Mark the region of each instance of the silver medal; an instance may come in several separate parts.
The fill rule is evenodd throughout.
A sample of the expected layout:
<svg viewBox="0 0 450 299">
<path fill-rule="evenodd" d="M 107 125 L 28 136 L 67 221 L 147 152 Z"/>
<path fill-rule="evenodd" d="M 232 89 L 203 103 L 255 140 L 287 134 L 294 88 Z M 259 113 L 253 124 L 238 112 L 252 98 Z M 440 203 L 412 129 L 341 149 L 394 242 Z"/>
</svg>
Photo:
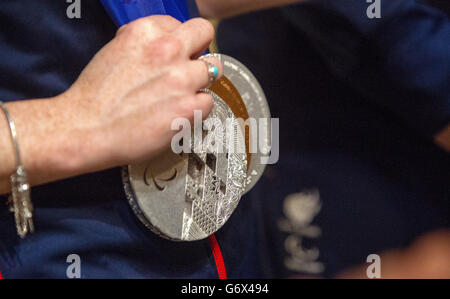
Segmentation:
<svg viewBox="0 0 450 299">
<path fill-rule="evenodd" d="M 224 124 L 231 118 L 233 131 L 232 138 L 228 134 L 220 135 L 214 125 L 208 130 L 204 137 L 208 144 L 222 143 L 225 150 L 221 152 L 203 149 L 189 154 L 177 154 L 169 151 L 150 161 L 134 164 L 123 168 L 123 180 L 127 197 L 134 212 L 145 226 L 161 237 L 175 241 L 194 241 L 206 238 L 221 228 L 229 218 L 239 203 L 241 196 L 247 192 L 257 183 L 264 171 L 266 165 L 261 162 L 261 158 L 266 157 L 268 153 L 249 151 L 249 134 L 255 134 L 264 144 L 269 145 L 271 134 L 270 112 L 264 92 L 253 74 L 243 65 L 231 57 L 221 54 L 209 54 L 221 60 L 224 67 L 224 76 L 206 91 L 214 97 L 214 107 L 207 120 L 218 119 Z M 267 121 L 258 124 L 258 128 L 243 128 L 236 123 L 236 118 L 245 120 L 252 118 L 258 121 L 262 119 Z M 193 142 L 189 147 L 196 148 Z"/>
<path fill-rule="evenodd" d="M 254 136 L 258 136 L 258 142 L 266 146 L 271 145 L 271 115 L 268 103 L 265 94 L 258 81 L 249 69 L 237 60 L 229 56 L 222 54 L 215 53 L 206 55 L 214 57 L 218 59 L 222 62 L 224 69 L 224 78 L 217 83 L 212 89 L 230 106 L 237 117 L 245 118 L 244 113 L 238 113 L 245 109 L 239 106 L 239 99 L 229 100 L 231 86 L 227 86 L 228 79 L 237 91 L 245 106 L 248 117 L 258 121 L 258 132 L 250 132 Z M 260 147 L 258 150 L 251 153 L 249 160 L 249 165 L 247 173 L 247 180 L 244 194 L 251 190 L 261 177 L 267 164 L 261 163 L 261 159 L 267 157 L 270 153 L 265 148 L 262 152 Z M 223 91 L 225 95 L 216 90 L 220 84 L 224 85 Z"/>
<path fill-rule="evenodd" d="M 208 144 L 223 144 L 223 150 L 212 151 L 203 148 L 189 154 L 175 154 L 171 150 L 149 162 L 130 165 L 123 170 L 123 179 L 128 200 L 137 216 L 149 229 L 165 238 L 176 241 L 194 241 L 206 238 L 220 229 L 232 214 L 239 202 L 245 187 L 247 164 L 245 149 L 241 154 L 236 150 L 244 140 L 239 125 L 232 125 L 234 135 L 218 134 L 217 129 L 212 128 L 207 133 L 204 140 L 209 140 Z M 205 122 L 211 119 L 219 120 L 225 125 L 228 120 L 235 124 L 235 118 L 230 108 L 216 95 L 212 93 L 214 100 L 214 108 Z M 195 148 L 192 142 L 191 149 Z"/>
</svg>

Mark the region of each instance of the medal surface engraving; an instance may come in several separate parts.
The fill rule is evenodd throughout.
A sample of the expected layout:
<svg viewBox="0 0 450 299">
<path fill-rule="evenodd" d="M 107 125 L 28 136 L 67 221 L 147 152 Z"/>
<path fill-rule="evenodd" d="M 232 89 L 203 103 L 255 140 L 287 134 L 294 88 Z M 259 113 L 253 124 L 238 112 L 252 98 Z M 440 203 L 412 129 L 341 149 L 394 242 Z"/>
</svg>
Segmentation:
<svg viewBox="0 0 450 299">
<path fill-rule="evenodd" d="M 228 131 L 224 134 L 213 125 L 208 131 L 203 131 L 203 143 L 212 144 L 222 144 L 223 151 L 203 148 L 199 150 L 193 139 L 189 145 L 192 153 L 177 154 L 169 151 L 147 162 L 134 164 L 123 168 L 123 181 L 128 200 L 136 215 L 147 228 L 164 238 L 176 241 L 192 241 L 204 239 L 216 232 L 224 225 L 236 208 L 242 195 L 249 191 L 257 182 L 263 174 L 266 165 L 260 160 L 270 154 L 261 151 L 260 144 L 269 146 L 271 139 L 271 115 L 264 92 L 253 74 L 243 65 L 232 57 L 220 54 L 208 54 L 222 61 L 224 68 L 224 76 L 204 92 L 210 93 L 214 99 L 214 107 L 207 120 L 218 119 L 225 127 L 228 120 L 232 120 L 233 135 Z M 236 119 L 248 120 L 254 118 L 258 123 L 257 127 L 241 127 Z M 251 149 L 250 144 L 256 135 L 259 147 Z"/>
<path fill-rule="evenodd" d="M 243 146 L 244 140 L 239 124 L 232 125 L 233 135 L 221 134 L 216 127 L 204 132 L 204 140 L 208 140 L 208 144 L 223 144 L 222 150 L 195 149 L 194 141 L 191 143 L 192 153 L 175 154 L 171 150 L 148 162 L 131 165 L 123 169 L 123 179 L 128 199 L 134 211 L 138 217 L 149 229 L 165 238 L 177 241 L 193 241 L 206 238 L 222 227 L 231 215 L 238 204 L 245 187 L 247 172 L 247 158 L 244 150 L 241 152 L 233 150 Z M 214 99 L 214 108 L 207 119 L 219 119 L 224 126 L 228 121 L 235 122 L 235 116 L 229 107 L 218 96 L 211 92 Z"/>
<path fill-rule="evenodd" d="M 229 56 L 222 54 L 215 53 L 206 55 L 219 59 L 222 63 L 224 76 L 210 88 L 214 92 L 226 102 L 231 108 L 237 118 L 241 118 L 245 120 L 251 118 L 258 121 L 258 132 L 245 132 L 247 152 L 249 149 L 249 135 L 257 136 L 258 142 L 267 146 L 271 144 L 271 116 L 270 111 L 265 94 L 258 81 L 249 69 L 237 60 Z M 247 154 L 248 163 L 247 180 L 244 194 L 251 190 L 258 181 L 264 172 L 266 165 L 261 162 L 261 158 L 266 157 L 271 153 L 262 151 L 259 149 Z M 260 123 L 262 119 L 266 121 Z"/>
</svg>

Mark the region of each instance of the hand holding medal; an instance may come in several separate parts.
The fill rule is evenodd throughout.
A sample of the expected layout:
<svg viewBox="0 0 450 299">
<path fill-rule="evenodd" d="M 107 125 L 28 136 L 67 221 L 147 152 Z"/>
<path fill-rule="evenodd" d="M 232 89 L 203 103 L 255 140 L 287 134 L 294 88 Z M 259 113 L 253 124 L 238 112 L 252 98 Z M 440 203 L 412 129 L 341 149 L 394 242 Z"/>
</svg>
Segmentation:
<svg viewBox="0 0 450 299">
<path fill-rule="evenodd" d="M 251 151 L 251 143 L 250 136 L 258 136 L 257 127 L 245 127 L 237 121 L 265 119 L 263 130 L 259 130 L 260 136 L 267 143 L 270 138 L 270 113 L 263 91 L 255 78 L 247 68 L 233 58 L 218 53 L 202 57 L 209 75 L 210 87 L 204 91 L 213 97 L 214 105 L 205 123 L 214 120 L 224 124 L 229 121 L 233 124 L 234 134 L 223 136 L 218 134 L 217 126 L 211 126 L 208 131 L 201 127 L 204 139 L 223 145 L 222 150 L 210 150 L 204 147 L 196 148 L 195 141 L 187 147 L 193 151 L 177 154 L 170 150 L 153 159 L 124 167 L 123 178 L 126 193 L 133 210 L 147 228 L 165 238 L 177 241 L 193 241 L 206 238 L 221 228 L 229 218 L 237 206 L 243 194 L 251 189 L 263 173 L 265 166 L 262 162 L 262 158 L 265 154 Z M 122 25 L 138 17 L 164 13 L 170 14 L 182 21 L 188 19 L 186 1 L 150 1 L 146 0 L 124 1 L 101 0 L 107 10 L 117 24 Z M 208 61 L 218 59 L 224 64 L 224 77 L 217 81 L 219 69 Z M 244 151 L 235 151 L 241 147 Z"/>
</svg>

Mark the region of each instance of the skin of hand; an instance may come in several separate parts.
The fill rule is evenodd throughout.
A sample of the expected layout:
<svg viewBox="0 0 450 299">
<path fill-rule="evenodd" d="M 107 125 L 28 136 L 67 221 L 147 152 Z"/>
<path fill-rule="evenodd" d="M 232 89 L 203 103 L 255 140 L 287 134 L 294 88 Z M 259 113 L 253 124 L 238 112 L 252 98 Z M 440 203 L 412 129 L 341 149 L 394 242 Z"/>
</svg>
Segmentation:
<svg viewBox="0 0 450 299">
<path fill-rule="evenodd" d="M 450 230 L 441 230 L 429 233 L 421 237 L 417 240 L 409 247 L 405 249 L 399 249 L 391 250 L 381 254 L 381 278 L 390 279 L 446 279 L 450 278 Z M 339 275 L 339 278 L 367 278 L 366 271 L 369 264 L 366 264 L 350 269 Z"/>
<path fill-rule="evenodd" d="M 212 108 L 212 96 L 197 91 L 210 85 L 206 62 L 197 59 L 208 47 L 214 36 L 214 29 L 208 21 L 198 18 L 182 24 L 170 16 L 154 16 L 140 19 L 120 28 L 115 38 L 100 50 L 83 71 L 75 83 L 64 93 L 53 98 L 10 102 L 7 106 L 16 126 L 23 162 L 28 172 L 30 184 L 35 185 L 90 172 L 106 169 L 146 159 L 167 148 L 176 131 L 171 130 L 171 123 L 175 118 L 182 117 L 193 120 L 194 110 L 201 110 L 206 118 Z M 7 123 L 2 114 L 0 121 L 0 195 L 10 191 L 9 175 L 15 170 L 15 157 Z M 219 68 L 219 77 L 222 73 L 222 65 L 217 59 L 207 59 Z"/>
<path fill-rule="evenodd" d="M 445 150 L 449 153 L 450 153 L 450 123 L 449 125 L 435 136 L 435 143 Z"/>
</svg>

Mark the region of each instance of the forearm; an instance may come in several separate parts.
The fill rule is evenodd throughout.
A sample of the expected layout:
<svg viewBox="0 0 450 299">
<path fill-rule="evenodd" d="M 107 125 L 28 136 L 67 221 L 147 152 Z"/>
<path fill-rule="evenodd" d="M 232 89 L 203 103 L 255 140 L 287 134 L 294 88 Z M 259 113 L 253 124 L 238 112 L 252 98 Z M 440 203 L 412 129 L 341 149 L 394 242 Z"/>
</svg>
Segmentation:
<svg viewBox="0 0 450 299">
<path fill-rule="evenodd" d="M 240 14 L 262 9 L 265 9 L 273 7 L 286 5 L 301 2 L 305 0 L 196 0 L 199 10 L 201 16 L 208 18 L 225 18 Z"/>
<path fill-rule="evenodd" d="M 204 61 L 190 58 L 204 52 L 213 39 L 214 31 L 210 23 L 200 18 L 181 23 L 167 16 L 151 16 L 131 23 L 121 29 L 113 40 L 103 47 L 85 68 L 75 83 L 64 93 L 54 98 L 7 103 L 7 107 L 15 124 L 23 163 L 29 175 L 29 184 L 35 185 L 146 160 L 167 149 L 176 132 L 171 129 L 173 120 L 182 117 L 191 121 L 194 117 L 194 111 L 199 111 L 208 116 L 214 102 L 209 94 L 197 92 L 210 84 L 210 77 Z M 0 195 L 10 192 L 9 176 L 14 172 L 16 159 L 7 122 L 4 115 L 0 115 Z M 208 62 L 218 67 L 220 77 L 222 70 L 220 62 L 213 58 L 207 58 Z"/>
<path fill-rule="evenodd" d="M 24 165 L 28 173 L 30 185 L 35 185 L 53 181 L 77 175 L 89 171 L 93 166 L 87 158 L 87 153 L 93 149 L 90 143 L 87 131 L 83 131 L 83 119 L 75 120 L 75 113 L 68 104 L 70 99 L 64 99 L 65 95 L 54 98 L 7 103 L 7 107 L 16 126 L 20 151 Z M 0 194 L 9 193 L 11 188 L 9 180 L 10 175 L 15 171 L 16 158 L 6 118 L 1 114 L 0 119 Z"/>
</svg>

